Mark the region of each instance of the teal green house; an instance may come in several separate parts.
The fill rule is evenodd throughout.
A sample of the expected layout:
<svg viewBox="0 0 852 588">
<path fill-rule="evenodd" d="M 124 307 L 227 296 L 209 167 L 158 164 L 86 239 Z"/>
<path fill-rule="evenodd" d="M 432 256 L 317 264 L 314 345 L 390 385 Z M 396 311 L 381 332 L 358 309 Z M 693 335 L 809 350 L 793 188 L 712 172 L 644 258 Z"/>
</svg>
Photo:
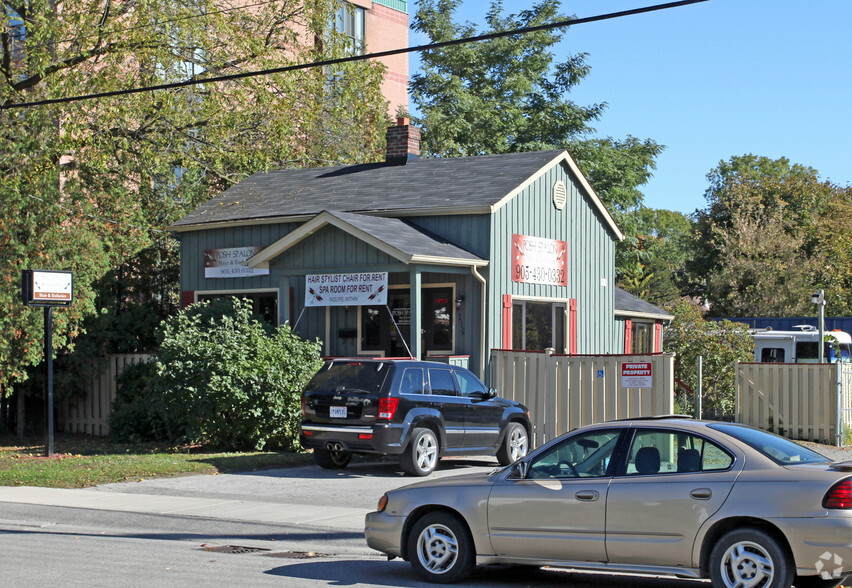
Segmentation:
<svg viewBox="0 0 852 588">
<path fill-rule="evenodd" d="M 466 364 L 476 373 L 485 374 L 490 349 L 550 350 L 568 354 L 613 354 L 659 352 L 662 336 L 661 325 L 672 317 L 615 287 L 615 246 L 624 236 L 568 152 L 563 150 L 441 159 L 419 158 L 419 130 L 402 119 L 388 130 L 387 159 L 382 163 L 305 169 L 288 169 L 254 174 L 199 207 L 170 227 L 181 243 L 181 296 L 183 305 L 223 296 L 248 297 L 258 312 L 274 324 L 287 322 L 303 337 L 322 340 L 326 356 L 370 356 L 431 358 Z"/>
</svg>

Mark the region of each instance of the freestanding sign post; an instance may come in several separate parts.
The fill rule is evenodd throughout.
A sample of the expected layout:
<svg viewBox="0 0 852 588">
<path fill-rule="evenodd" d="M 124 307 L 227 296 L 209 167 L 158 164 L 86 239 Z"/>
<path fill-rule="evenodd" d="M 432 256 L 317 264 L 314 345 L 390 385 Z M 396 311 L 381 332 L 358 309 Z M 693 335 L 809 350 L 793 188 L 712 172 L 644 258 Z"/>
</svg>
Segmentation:
<svg viewBox="0 0 852 588">
<path fill-rule="evenodd" d="M 53 386 L 52 311 L 54 307 L 70 307 L 73 301 L 73 273 L 64 271 L 40 270 L 23 270 L 21 287 L 23 303 L 28 306 L 40 306 L 44 308 L 44 346 L 45 368 L 46 377 L 44 399 L 45 447 L 45 455 L 51 457 L 54 453 L 54 428 L 53 407 L 54 393 Z"/>
</svg>

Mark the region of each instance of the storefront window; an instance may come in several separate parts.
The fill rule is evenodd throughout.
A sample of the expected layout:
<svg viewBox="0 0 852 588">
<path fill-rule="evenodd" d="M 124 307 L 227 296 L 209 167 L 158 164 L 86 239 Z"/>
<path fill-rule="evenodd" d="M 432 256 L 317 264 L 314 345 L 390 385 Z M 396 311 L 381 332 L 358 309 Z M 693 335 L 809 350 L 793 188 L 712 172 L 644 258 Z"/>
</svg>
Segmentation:
<svg viewBox="0 0 852 588">
<path fill-rule="evenodd" d="M 382 349 L 382 314 L 387 312 L 384 308 L 378 307 L 362 307 L 361 320 L 362 320 L 361 343 L 361 349 L 366 350 L 378 351 Z"/>
<path fill-rule="evenodd" d="M 273 292 L 255 292 L 251 293 L 229 292 L 230 293 L 200 294 L 196 297 L 198 302 L 207 301 L 231 297 L 243 299 L 249 299 L 252 303 L 252 309 L 254 314 L 260 317 L 272 326 L 278 326 L 278 304 L 277 293 Z"/>
<path fill-rule="evenodd" d="M 531 350 L 543 350 L 551 347 L 558 353 L 566 353 L 566 333 L 565 329 L 566 307 L 565 303 L 530 301 L 514 301 L 512 312 L 512 345 L 514 349 Z"/>
<path fill-rule="evenodd" d="M 631 343 L 631 348 L 630 352 L 636 354 L 646 354 L 653 353 L 653 324 L 649 323 L 633 322 L 632 326 Z"/>
</svg>

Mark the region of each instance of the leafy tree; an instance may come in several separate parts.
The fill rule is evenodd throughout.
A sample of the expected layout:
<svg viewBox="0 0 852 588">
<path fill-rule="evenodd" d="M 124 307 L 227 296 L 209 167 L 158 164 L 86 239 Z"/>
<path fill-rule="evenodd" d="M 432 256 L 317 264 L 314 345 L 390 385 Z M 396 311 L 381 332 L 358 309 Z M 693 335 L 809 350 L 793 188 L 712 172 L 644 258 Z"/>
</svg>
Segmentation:
<svg viewBox="0 0 852 588">
<path fill-rule="evenodd" d="M 322 363 L 319 343 L 302 340 L 285 324 L 274 329 L 253 317 L 251 301 L 231 298 L 195 304 L 164 322 L 161 328 L 162 340 L 155 357 L 156 375 L 150 383 L 150 398 L 155 399 L 169 440 L 230 449 L 297 449 L 301 391 Z"/>
<path fill-rule="evenodd" d="M 754 361 L 754 342 L 747 325 L 726 320 L 715 322 L 705 320 L 700 309 L 693 301 L 682 299 L 669 308 L 674 318 L 666 331 L 664 341 L 664 351 L 675 353 L 675 377 L 693 390 L 697 390 L 697 357 L 702 356 L 702 410 L 726 416 L 733 416 L 735 408 L 735 362 L 740 361 Z M 691 404 L 691 400 L 683 404 Z"/>
<path fill-rule="evenodd" d="M 692 243 L 694 255 L 686 264 L 685 287 L 690 294 L 709 300 L 712 314 L 716 316 L 792 316 L 814 312 L 809 297 L 815 289 L 826 289 L 830 303 L 829 312 L 843 312 L 849 305 L 848 285 L 851 271 L 841 261 L 846 252 L 834 246 L 848 237 L 850 203 L 849 190 L 819 179 L 817 171 L 782 158 L 776 160 L 744 154 L 722 162 L 708 175 L 710 185 L 705 194 L 707 206 L 696 213 L 696 228 Z"/>
<path fill-rule="evenodd" d="M 730 226 L 726 231 L 716 226 L 711 234 L 718 245 L 717 257 L 719 262 L 717 271 L 708 275 L 705 284 L 715 312 L 728 316 L 795 316 L 809 313 L 813 309 L 810 301 L 811 263 L 803 251 L 804 238 L 797 232 L 788 231 L 785 227 L 785 206 L 768 209 L 759 204 L 745 204 L 732 213 Z"/>
<path fill-rule="evenodd" d="M 677 301 L 682 295 L 678 285 L 687 260 L 690 256 L 689 240 L 692 229 L 692 221 L 680 212 L 640 207 L 629 217 L 636 235 L 628 238 L 619 251 L 622 261 L 618 264 L 619 270 L 618 278 L 619 286 L 633 294 L 650 302 L 659 305 Z"/>
<path fill-rule="evenodd" d="M 332 71 L 311 69 L 152 92 L 18 109 L 15 104 L 270 69 L 349 54 L 353 49 L 346 38 L 328 29 L 338 5 L 334 0 L 278 0 L 228 8 L 206 0 L 170 0 L 166 2 L 5 1 L 0 30 L 0 194 L 5 214 L 0 223 L 0 317 L 0 397 L 27 377 L 26 367 L 41 361 L 42 318 L 21 306 L 18 286 L 21 268 L 68 269 L 75 274 L 75 302 L 73 308 L 55 313 L 55 348 L 67 350 L 83 329 L 96 330 L 103 327 L 83 320 L 105 310 L 110 330 L 125 318 L 122 296 L 146 309 L 161 296 L 167 306 L 176 300 L 176 284 L 141 277 L 155 258 L 174 267 L 174 246 L 162 230 L 197 205 L 251 173 L 264 169 L 330 162 L 357 163 L 381 158 L 388 107 L 380 92 L 383 66 L 367 61 L 338 66 Z M 139 278 L 135 293 L 120 289 L 127 277 Z"/>
<path fill-rule="evenodd" d="M 841 188 L 834 186 L 832 190 L 832 194 L 825 208 L 810 227 L 807 234 L 808 250 L 814 261 L 813 265 L 814 277 L 812 281 L 815 290 L 822 289 L 826 290 L 827 312 L 834 316 L 852 316 L 852 247 L 852 187 Z"/>
<path fill-rule="evenodd" d="M 589 138 L 594 131 L 590 124 L 601 116 L 606 105 L 602 103 L 581 107 L 567 98 L 573 88 L 588 74 L 587 55 L 582 53 L 571 56 L 564 62 L 555 64 L 551 48 L 563 38 L 562 28 L 425 51 L 422 56 L 422 71 L 411 76 L 412 99 L 422 115 L 417 121 L 423 128 L 423 147 L 426 154 L 436 157 L 468 156 L 564 148 L 569 150 L 618 222 L 643 201 L 638 187 L 646 182 L 655 166 L 654 159 L 663 148 L 652 140 L 599 138 Z M 477 35 L 475 24 L 454 22 L 453 15 L 462 0 L 422 0 L 411 28 L 427 35 L 432 43 Z M 503 16 L 503 2 L 494 0 L 486 16 L 487 34 L 567 20 L 559 11 L 558 0 L 544 0 L 515 15 Z"/>
</svg>

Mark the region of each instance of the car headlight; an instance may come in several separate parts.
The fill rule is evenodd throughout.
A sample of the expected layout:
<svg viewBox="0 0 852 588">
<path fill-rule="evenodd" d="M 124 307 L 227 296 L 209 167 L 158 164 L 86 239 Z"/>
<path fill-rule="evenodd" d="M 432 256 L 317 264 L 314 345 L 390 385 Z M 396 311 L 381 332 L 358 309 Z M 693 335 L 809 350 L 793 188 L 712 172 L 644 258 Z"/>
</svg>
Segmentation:
<svg viewBox="0 0 852 588">
<path fill-rule="evenodd" d="M 379 512 L 383 512 L 386 507 L 388 502 L 388 498 L 387 494 L 383 494 L 380 498 L 377 505 L 377 511 Z"/>
</svg>

